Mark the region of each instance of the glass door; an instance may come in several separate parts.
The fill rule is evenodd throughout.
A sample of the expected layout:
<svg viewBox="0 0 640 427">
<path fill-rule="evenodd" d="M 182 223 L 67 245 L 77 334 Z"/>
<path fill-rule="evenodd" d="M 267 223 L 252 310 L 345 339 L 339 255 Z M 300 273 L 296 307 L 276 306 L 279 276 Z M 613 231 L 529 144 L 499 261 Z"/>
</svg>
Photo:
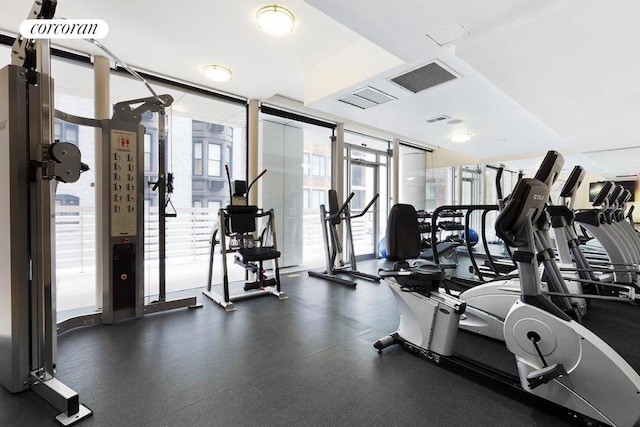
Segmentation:
<svg viewBox="0 0 640 427">
<path fill-rule="evenodd" d="M 379 166 L 375 163 L 371 163 L 358 159 L 351 159 L 349 163 L 349 178 L 348 182 L 349 186 L 347 193 L 353 192 L 354 196 L 350 204 L 351 215 L 353 216 L 362 213 L 377 194 L 379 194 L 378 185 Z M 351 221 L 352 232 L 355 254 L 360 258 L 374 258 L 378 250 L 378 241 L 377 236 L 379 235 L 378 224 L 379 201 L 370 206 L 363 216 L 355 218 Z"/>
</svg>

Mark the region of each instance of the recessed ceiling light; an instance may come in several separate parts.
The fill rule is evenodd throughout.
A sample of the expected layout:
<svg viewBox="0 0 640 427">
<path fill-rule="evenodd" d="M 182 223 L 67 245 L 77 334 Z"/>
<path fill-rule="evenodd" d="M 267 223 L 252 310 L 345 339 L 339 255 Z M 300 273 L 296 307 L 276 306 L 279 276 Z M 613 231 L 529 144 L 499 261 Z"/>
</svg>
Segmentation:
<svg viewBox="0 0 640 427">
<path fill-rule="evenodd" d="M 269 5 L 260 9 L 257 14 L 257 20 L 258 26 L 269 34 L 278 35 L 282 35 L 290 32 L 293 30 L 295 22 L 295 18 L 292 12 L 282 6 L 274 5 Z"/>
<path fill-rule="evenodd" d="M 472 136 L 472 134 L 467 132 L 468 133 L 462 133 L 454 134 L 450 136 L 450 140 L 455 143 L 461 143 L 466 142 L 470 140 Z"/>
<path fill-rule="evenodd" d="M 229 81 L 232 77 L 232 71 L 228 68 L 223 66 L 217 65 L 206 65 L 203 70 L 205 76 L 211 80 L 221 82 Z"/>
</svg>

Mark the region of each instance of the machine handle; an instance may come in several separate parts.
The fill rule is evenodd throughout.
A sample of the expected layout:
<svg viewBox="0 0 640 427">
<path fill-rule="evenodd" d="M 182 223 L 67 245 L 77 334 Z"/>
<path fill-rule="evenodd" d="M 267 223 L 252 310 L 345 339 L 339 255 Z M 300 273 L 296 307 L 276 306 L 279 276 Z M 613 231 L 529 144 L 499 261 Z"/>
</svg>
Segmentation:
<svg viewBox="0 0 640 427">
<path fill-rule="evenodd" d="M 379 194 L 376 194 L 366 207 L 364 209 L 362 212 L 356 215 L 350 216 L 350 218 L 357 218 L 362 216 L 366 214 L 366 213 L 374 203 L 375 203 L 379 196 Z"/>
<path fill-rule="evenodd" d="M 251 188 L 261 177 L 267 173 L 267 169 L 263 169 L 263 170 L 249 185 L 246 192 L 247 196 L 247 200 L 248 200 L 249 194 L 249 192 Z"/>
<path fill-rule="evenodd" d="M 501 213 L 497 218 L 495 224 L 496 234 L 510 246 L 513 247 L 521 247 L 523 242 L 516 240 L 512 235 L 511 230 L 507 230 L 505 222 L 510 219 L 513 213 L 516 209 L 519 201 L 511 198 L 507 203 Z"/>
<path fill-rule="evenodd" d="M 502 176 L 505 166 L 504 164 L 500 164 L 496 174 L 495 185 L 496 185 L 497 199 L 499 200 L 503 199 L 502 185 L 501 180 Z"/>
<path fill-rule="evenodd" d="M 351 200 L 355 195 L 356 194 L 352 192 L 348 197 L 339 210 L 334 214 L 327 217 L 330 220 L 340 216 L 344 211 L 347 207 Z"/>
</svg>

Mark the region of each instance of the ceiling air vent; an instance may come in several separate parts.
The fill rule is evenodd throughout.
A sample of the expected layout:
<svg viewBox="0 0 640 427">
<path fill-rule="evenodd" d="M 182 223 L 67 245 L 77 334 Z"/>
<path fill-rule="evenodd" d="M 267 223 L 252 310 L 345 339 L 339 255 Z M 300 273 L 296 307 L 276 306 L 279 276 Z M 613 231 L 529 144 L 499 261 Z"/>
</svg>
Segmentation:
<svg viewBox="0 0 640 427">
<path fill-rule="evenodd" d="M 417 93 L 427 89 L 457 78 L 458 77 L 446 69 L 436 62 L 433 62 L 428 64 L 407 73 L 391 79 L 391 81 L 415 93 Z"/>
<path fill-rule="evenodd" d="M 365 87 L 339 99 L 339 101 L 355 106 L 362 109 L 366 109 L 378 105 L 397 99 L 383 92 L 371 87 Z"/>
<path fill-rule="evenodd" d="M 450 117 L 446 115 L 442 115 L 435 117 L 426 120 L 427 123 L 435 123 L 450 119 Z"/>
</svg>

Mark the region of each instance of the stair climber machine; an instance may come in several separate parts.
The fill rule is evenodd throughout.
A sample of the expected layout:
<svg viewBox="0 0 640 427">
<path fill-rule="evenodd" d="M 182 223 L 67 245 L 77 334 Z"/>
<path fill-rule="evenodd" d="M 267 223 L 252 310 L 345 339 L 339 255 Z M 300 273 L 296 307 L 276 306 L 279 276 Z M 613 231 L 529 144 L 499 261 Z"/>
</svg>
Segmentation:
<svg viewBox="0 0 640 427">
<path fill-rule="evenodd" d="M 522 178 L 496 220 L 496 232 L 514 251 L 514 258 L 520 274 L 521 295 L 508 312 L 504 322 L 504 336 L 506 347 L 515 357 L 518 376 L 496 370 L 471 359 L 454 354 L 453 350 L 456 339 L 459 319 L 467 307 L 464 301 L 439 291 L 439 284 L 443 277 L 442 271 L 436 266 L 410 267 L 403 259 L 416 257 L 419 252 L 419 240 L 415 212 L 410 205 L 395 205 L 389 220 L 388 232 L 390 255 L 399 260 L 392 270 L 379 272 L 392 290 L 400 311 L 400 325 L 397 331 L 378 340 L 373 346 L 380 352 L 393 344 L 400 344 L 418 355 L 439 365 L 481 377 L 495 384 L 500 384 L 520 396 L 561 409 L 571 419 L 580 421 L 587 425 L 640 426 L 640 377 L 624 359 L 596 335 L 558 309 L 542 291 L 535 252 L 534 233 L 537 221 L 544 210 L 550 193 L 547 185 L 534 178 Z"/>
<path fill-rule="evenodd" d="M 379 276 L 358 271 L 354 246 L 351 220 L 364 216 L 377 200 L 379 196 L 377 193 L 359 214 L 351 214 L 349 205 L 355 194 L 351 193 L 345 202 L 339 207 L 336 190 L 330 189 L 328 193 L 329 209 L 328 213 L 324 204 L 320 205 L 320 216 L 323 229 L 323 237 L 325 252 L 326 269 L 322 272 L 308 271 L 309 276 L 325 279 L 340 284 L 353 287 L 357 287 L 357 282 L 340 277 L 338 275 L 348 275 L 376 282 L 380 280 Z M 349 262 L 345 263 L 343 258 L 344 248 L 340 236 L 342 223 L 346 227 L 346 247 L 349 257 Z"/>
<path fill-rule="evenodd" d="M 228 312 L 236 311 L 234 301 L 266 295 L 274 295 L 280 300 L 284 300 L 289 297 L 281 290 L 281 286 L 278 259 L 281 255 L 277 247 L 274 213 L 273 209 L 265 211 L 253 205 L 248 205 L 248 196 L 251 188 L 268 170 L 264 170 L 247 186 L 247 181 L 241 180 L 234 180 L 233 191 L 228 164 L 225 168 L 229 187 L 231 204 L 219 210 L 218 224 L 213 228 L 210 245 L 209 269 L 207 287 L 203 294 L 222 307 Z M 242 294 L 231 295 L 229 285 L 227 254 L 234 253 L 234 263 L 242 267 L 245 271 L 245 281 Z M 220 245 L 223 269 L 223 294 L 213 291 L 214 256 L 217 245 Z M 265 261 L 273 261 L 273 277 L 269 278 L 264 267 Z M 256 235 L 259 223 L 266 218 L 260 232 Z M 249 281 L 249 274 L 255 280 Z"/>
<path fill-rule="evenodd" d="M 460 280 L 460 278 L 448 276 L 443 281 L 446 290 L 450 293 L 456 288 L 463 290 L 454 296 L 466 302 L 467 310 L 460 316 L 460 328 L 491 338 L 504 341 L 503 327 L 505 318 L 515 301 L 520 298 L 521 290 L 520 279 L 518 273 L 500 276 L 487 281 L 483 280 L 482 274 L 478 271 L 479 281 L 474 282 L 469 279 Z M 554 294 L 553 301 L 573 318 L 580 319 L 586 314 L 586 302 L 582 299 L 575 298 L 574 294 L 582 294 L 581 289 L 569 289 L 567 284 L 563 279 L 554 261 L 553 249 L 549 244 L 547 218 L 543 212 L 538 223 L 535 243 L 547 280 L 542 286 L 545 294 Z M 548 151 L 535 177 L 550 189 L 560 172 L 564 163 L 563 157 L 557 151 Z M 490 210 L 497 209 L 496 205 L 470 205 L 457 207 L 468 211 L 465 216 L 465 230 L 469 229 L 469 218 L 474 209 Z M 473 267 L 477 270 L 477 265 L 469 246 L 470 256 Z M 437 208 L 433 216 L 437 216 Z"/>
<path fill-rule="evenodd" d="M 561 204 L 548 206 L 548 211 L 551 217 L 551 225 L 553 229 L 560 265 L 560 270 L 563 274 L 573 274 L 571 280 L 580 282 L 585 293 L 602 296 L 606 299 L 618 300 L 624 302 L 637 303 L 638 295 L 636 285 L 632 282 L 614 282 L 614 273 L 626 273 L 628 269 L 617 269 L 612 266 L 593 266 L 581 250 L 579 239 L 574 228 L 575 214 L 573 210 L 573 205 L 576 193 L 583 180 L 585 173 L 584 167 L 575 166 L 560 192 Z"/>
</svg>

